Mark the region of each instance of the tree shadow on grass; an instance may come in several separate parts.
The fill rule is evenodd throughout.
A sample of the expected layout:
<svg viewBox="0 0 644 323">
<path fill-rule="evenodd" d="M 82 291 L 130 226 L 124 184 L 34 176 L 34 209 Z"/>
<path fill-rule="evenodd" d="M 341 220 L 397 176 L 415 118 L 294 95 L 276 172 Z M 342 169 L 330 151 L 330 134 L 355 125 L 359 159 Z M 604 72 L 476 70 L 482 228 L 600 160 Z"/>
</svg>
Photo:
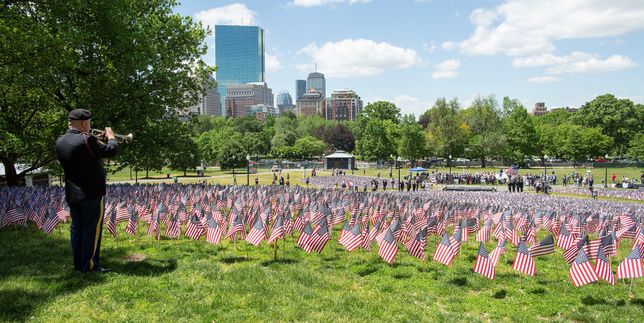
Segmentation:
<svg viewBox="0 0 644 323">
<path fill-rule="evenodd" d="M 35 310 L 61 296 L 74 293 L 91 286 L 103 283 L 106 278 L 102 275 L 94 273 L 82 274 L 73 270 L 71 251 L 69 240 L 46 235 L 32 227 L 5 230 L 0 230 L 0 245 L 2 245 L 3 259 L 0 263 L 0 314 L 0 321 L 23 321 L 29 319 Z"/>
<path fill-rule="evenodd" d="M 175 259 L 159 260 L 155 259 L 147 260 L 141 261 L 133 261 L 121 263 L 114 263 L 112 267 L 115 273 L 130 276 L 157 276 L 174 271 L 177 267 L 177 262 Z"/>
<path fill-rule="evenodd" d="M 242 256 L 226 256 L 222 258 L 221 257 L 220 262 L 227 264 L 241 263 L 244 262 L 253 261 L 254 259 L 250 257 Z"/>
</svg>

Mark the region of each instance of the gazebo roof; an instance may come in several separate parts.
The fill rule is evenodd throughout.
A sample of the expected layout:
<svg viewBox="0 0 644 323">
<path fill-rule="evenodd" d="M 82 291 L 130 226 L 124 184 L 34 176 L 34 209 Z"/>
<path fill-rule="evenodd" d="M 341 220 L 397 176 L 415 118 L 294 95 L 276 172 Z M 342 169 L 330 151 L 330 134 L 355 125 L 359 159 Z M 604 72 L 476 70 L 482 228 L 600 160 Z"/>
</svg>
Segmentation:
<svg viewBox="0 0 644 323">
<path fill-rule="evenodd" d="M 325 158 L 352 158 L 355 156 L 342 150 L 338 150 L 333 153 L 329 155 L 325 156 Z"/>
</svg>

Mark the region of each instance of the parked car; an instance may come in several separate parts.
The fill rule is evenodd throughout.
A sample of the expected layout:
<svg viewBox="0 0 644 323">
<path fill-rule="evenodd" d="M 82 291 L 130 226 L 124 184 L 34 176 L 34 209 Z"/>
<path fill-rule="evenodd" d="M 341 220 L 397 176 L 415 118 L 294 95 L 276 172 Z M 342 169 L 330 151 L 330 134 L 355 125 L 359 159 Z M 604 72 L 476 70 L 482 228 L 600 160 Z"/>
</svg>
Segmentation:
<svg viewBox="0 0 644 323">
<path fill-rule="evenodd" d="M 458 158 L 454 161 L 459 162 L 470 162 L 470 159 L 464 158 Z"/>
<path fill-rule="evenodd" d="M 603 157 L 600 157 L 594 160 L 595 162 L 599 162 L 603 163 L 605 162 L 609 162 L 609 160 Z"/>
<path fill-rule="evenodd" d="M 278 165 L 274 165 L 271 167 L 271 171 L 273 172 L 277 172 L 281 171 L 281 167 Z"/>
</svg>

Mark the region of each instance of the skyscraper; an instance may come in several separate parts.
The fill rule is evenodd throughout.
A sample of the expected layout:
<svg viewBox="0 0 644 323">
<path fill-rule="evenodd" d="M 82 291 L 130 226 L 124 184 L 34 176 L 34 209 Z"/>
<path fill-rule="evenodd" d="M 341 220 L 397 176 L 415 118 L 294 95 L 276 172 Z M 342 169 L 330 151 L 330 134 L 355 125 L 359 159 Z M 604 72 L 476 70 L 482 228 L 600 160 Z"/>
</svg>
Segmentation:
<svg viewBox="0 0 644 323">
<path fill-rule="evenodd" d="M 307 91 L 313 88 L 314 89 L 322 95 L 322 98 L 326 98 L 326 84 L 324 74 L 317 72 L 313 72 L 309 74 L 307 79 L 306 84 Z"/>
<path fill-rule="evenodd" d="M 256 105 L 263 105 L 272 110 L 274 98 L 271 89 L 267 87 L 266 83 L 262 82 L 255 82 L 257 83 L 237 84 L 232 84 L 228 86 L 225 104 L 226 115 L 235 118 L 245 116 L 249 114 L 249 108 Z"/>
<path fill-rule="evenodd" d="M 228 86 L 234 84 L 243 84 L 257 82 L 265 82 L 264 32 L 262 28 L 255 26 L 245 26 L 215 25 L 215 60 L 217 68 L 216 77 L 218 84 L 218 90 L 220 94 L 221 106 L 225 107 L 225 100 Z"/>
<path fill-rule="evenodd" d="M 324 98 L 321 93 L 314 89 L 309 89 L 297 102 L 296 115 L 301 116 L 313 116 L 318 115 L 324 117 L 325 115 L 325 110 L 326 102 Z"/>
<path fill-rule="evenodd" d="M 293 101 L 289 92 L 285 90 L 282 90 L 278 95 L 277 97 L 276 104 L 280 114 L 281 114 L 288 111 L 293 111 L 295 107 L 293 104 Z"/>
<path fill-rule="evenodd" d="M 296 80 L 296 95 L 295 99 L 298 100 L 305 94 L 307 89 L 306 84 L 306 80 Z"/>
</svg>

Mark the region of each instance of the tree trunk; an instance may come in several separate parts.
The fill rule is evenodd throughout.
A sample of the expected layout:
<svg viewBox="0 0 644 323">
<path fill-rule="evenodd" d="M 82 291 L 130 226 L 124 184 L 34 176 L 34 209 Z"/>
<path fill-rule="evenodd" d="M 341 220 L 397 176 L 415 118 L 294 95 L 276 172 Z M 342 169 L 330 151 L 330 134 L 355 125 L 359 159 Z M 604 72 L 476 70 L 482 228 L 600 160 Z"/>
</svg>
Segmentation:
<svg viewBox="0 0 644 323">
<path fill-rule="evenodd" d="M 146 176 L 145 177 L 146 179 L 149 178 L 149 168 L 146 167 L 145 172 L 146 170 Z"/>
<path fill-rule="evenodd" d="M 481 167 L 484 168 L 486 167 L 486 160 L 485 156 L 481 156 Z"/>
<path fill-rule="evenodd" d="M 186 173 L 186 169 L 184 169 L 183 172 L 183 176 L 186 177 L 187 176 Z"/>
<path fill-rule="evenodd" d="M 20 182 L 19 180 L 20 178 L 17 174 L 15 167 L 15 161 L 9 160 L 3 158 L 2 161 L 3 164 L 5 169 L 5 176 L 7 184 L 7 186 L 18 186 Z"/>
</svg>

